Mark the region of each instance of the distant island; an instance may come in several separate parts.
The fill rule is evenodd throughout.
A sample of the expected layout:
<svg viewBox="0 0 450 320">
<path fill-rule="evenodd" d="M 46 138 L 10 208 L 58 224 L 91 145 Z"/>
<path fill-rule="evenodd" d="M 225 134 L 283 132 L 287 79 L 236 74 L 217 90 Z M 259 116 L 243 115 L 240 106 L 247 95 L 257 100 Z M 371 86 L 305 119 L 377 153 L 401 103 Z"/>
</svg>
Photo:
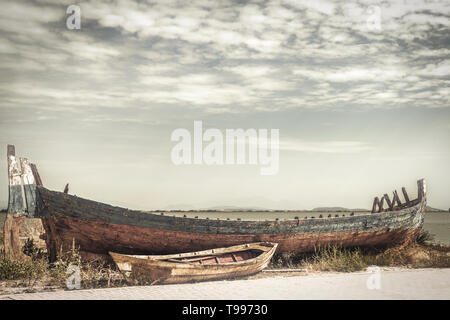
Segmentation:
<svg viewBox="0 0 450 320">
<path fill-rule="evenodd" d="M 199 210 L 206 211 L 271 211 L 271 209 L 264 208 L 260 207 L 249 207 L 229 206 L 213 206 L 215 207 L 210 207 L 201 209 Z"/>
<path fill-rule="evenodd" d="M 319 207 L 311 210 L 311 211 L 326 212 L 348 212 L 350 211 L 355 212 L 359 212 L 370 211 L 370 210 L 358 208 L 354 209 L 352 209 L 341 207 Z M 448 210 L 444 210 L 435 208 L 428 206 L 427 205 L 425 211 L 428 212 L 445 212 Z"/>
<path fill-rule="evenodd" d="M 428 206 L 427 205 L 425 211 L 428 212 L 447 212 L 447 210 L 439 209 Z M 449 210 L 450 212 L 450 209 Z"/>
<path fill-rule="evenodd" d="M 197 209 L 192 208 L 186 209 L 176 209 L 156 210 L 151 211 L 175 211 L 173 212 L 182 211 L 204 212 L 215 211 L 238 212 L 294 212 L 298 211 L 305 212 L 369 212 L 369 209 L 359 208 L 332 207 L 317 207 L 310 210 L 304 209 L 294 209 L 290 210 L 276 209 L 270 209 L 261 207 L 257 207 L 223 206 L 215 206 L 211 207 Z M 437 209 L 426 205 L 426 212 L 447 212 L 447 210 Z"/>
<path fill-rule="evenodd" d="M 310 211 L 327 212 L 350 212 L 348 211 L 355 212 L 361 212 L 370 211 L 367 209 L 358 208 L 352 209 L 341 207 L 318 207 L 313 209 Z"/>
</svg>

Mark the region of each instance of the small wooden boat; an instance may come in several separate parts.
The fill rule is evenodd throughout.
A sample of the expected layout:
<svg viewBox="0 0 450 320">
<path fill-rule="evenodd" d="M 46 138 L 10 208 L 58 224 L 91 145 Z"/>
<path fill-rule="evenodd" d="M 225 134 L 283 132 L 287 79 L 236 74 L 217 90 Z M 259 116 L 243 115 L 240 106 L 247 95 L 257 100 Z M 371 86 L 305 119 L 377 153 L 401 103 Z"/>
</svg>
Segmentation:
<svg viewBox="0 0 450 320">
<path fill-rule="evenodd" d="M 129 283 L 134 283 L 156 284 L 163 283 L 182 283 L 198 281 L 226 279 L 251 275 L 259 272 L 267 266 L 277 247 L 277 243 L 259 242 L 209 250 L 169 255 L 128 255 L 111 252 L 109 253 L 120 270 Z"/>
<path fill-rule="evenodd" d="M 359 215 L 299 218 L 282 220 L 278 219 L 262 221 L 224 220 L 194 218 L 168 215 L 163 212 L 149 212 L 118 207 L 86 199 L 62 192 L 50 190 L 44 187 L 35 166 L 24 159 L 16 162 L 14 146 L 8 146 L 9 179 L 9 193 L 8 218 L 11 223 L 5 224 L 5 240 L 13 245 L 19 242 L 19 238 L 9 240 L 7 235 L 15 234 L 13 219 L 17 219 L 17 225 L 24 216 L 41 221 L 47 250 L 52 261 L 56 260 L 59 250 L 70 250 L 74 240 L 84 258 L 110 258 L 107 252 L 113 252 L 138 255 L 161 254 L 171 254 L 211 249 L 256 242 L 267 242 L 278 243 L 277 253 L 288 252 L 304 252 L 313 251 L 316 247 L 334 245 L 368 247 L 383 247 L 409 243 L 415 240 L 423 225 L 427 194 L 424 179 L 417 181 L 418 188 L 417 197 L 410 199 L 403 187 L 404 202 L 394 190 L 392 199 L 387 193 L 374 199 L 372 210 Z"/>
</svg>

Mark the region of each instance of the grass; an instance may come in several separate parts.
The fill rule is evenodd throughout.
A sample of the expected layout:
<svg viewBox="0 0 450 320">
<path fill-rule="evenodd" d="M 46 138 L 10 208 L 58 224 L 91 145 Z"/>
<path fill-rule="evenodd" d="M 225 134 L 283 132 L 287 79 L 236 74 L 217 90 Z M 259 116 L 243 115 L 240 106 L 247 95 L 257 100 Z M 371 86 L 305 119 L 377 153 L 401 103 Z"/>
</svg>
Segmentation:
<svg viewBox="0 0 450 320">
<path fill-rule="evenodd" d="M 13 282 L 12 285 L 18 287 L 26 287 L 28 292 L 36 287 L 68 288 L 66 282 L 69 276 L 68 272 L 69 266 L 77 266 L 80 271 L 81 288 L 87 289 L 91 288 L 110 287 L 115 287 L 122 286 L 126 284 L 125 280 L 115 266 L 103 261 L 95 261 L 83 262 L 79 253 L 79 249 L 73 244 L 72 249 L 66 252 L 60 251 L 55 262 L 49 263 L 46 254 L 37 249 L 32 242 L 32 240 L 28 240 L 24 246 L 24 253 L 28 256 L 24 259 L 20 260 L 11 259 L 5 252 L 1 243 L 0 246 L 0 281 Z"/>
<path fill-rule="evenodd" d="M 438 268 L 450 268 L 450 246 L 434 243 L 434 238 L 429 232 L 422 231 L 416 241 L 407 246 L 384 249 L 362 248 L 345 248 L 337 245 L 320 248 L 316 248 L 314 252 L 298 254 L 288 252 L 275 256 L 270 263 L 269 268 L 277 269 L 281 268 L 304 269 L 311 271 L 324 271 L 351 272 L 364 270 L 373 265 L 377 266 L 419 268 L 433 267 Z M 23 287 L 26 293 L 47 288 L 67 288 L 66 282 L 70 274 L 66 274 L 70 265 L 79 266 L 82 289 L 94 288 L 117 287 L 127 285 L 125 280 L 115 265 L 100 260 L 87 262 L 82 260 L 78 249 L 73 242 L 72 249 L 65 252 L 60 251 L 55 262 L 49 263 L 46 254 L 37 249 L 31 240 L 25 242 L 24 251 L 28 258 L 19 261 L 11 259 L 5 252 L 3 248 L 3 239 L 0 238 L 0 293 L 2 293 L 2 287 Z"/>
<path fill-rule="evenodd" d="M 390 267 L 427 268 L 450 268 L 450 246 L 433 243 L 434 237 L 427 231 L 422 231 L 419 235 L 416 241 L 406 246 L 385 249 L 363 248 L 347 248 L 337 245 L 319 248 L 316 248 L 314 252 L 298 254 L 287 252 L 273 258 L 269 268 L 295 268 L 306 269 L 312 271 L 325 271 L 348 272 L 361 271 L 372 265 Z"/>
</svg>

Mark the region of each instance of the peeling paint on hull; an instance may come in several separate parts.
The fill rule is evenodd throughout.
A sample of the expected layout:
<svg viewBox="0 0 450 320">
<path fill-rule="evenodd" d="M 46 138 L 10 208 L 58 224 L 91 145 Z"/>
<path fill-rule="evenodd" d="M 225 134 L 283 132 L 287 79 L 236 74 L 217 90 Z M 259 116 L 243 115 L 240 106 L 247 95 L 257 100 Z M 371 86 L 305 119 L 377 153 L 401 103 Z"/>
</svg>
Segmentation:
<svg viewBox="0 0 450 320">
<path fill-rule="evenodd" d="M 39 201 L 39 213 L 46 231 L 46 239 L 48 251 L 54 260 L 58 248 L 70 249 L 73 239 L 84 253 L 107 255 L 108 251 L 130 254 L 164 254 L 203 250 L 252 242 L 266 241 L 278 243 L 277 253 L 289 251 L 300 252 L 312 251 L 315 247 L 331 244 L 341 244 L 345 246 L 387 246 L 406 243 L 415 239 L 423 224 L 423 210 L 425 206 L 425 199 L 414 206 L 405 209 L 365 215 L 334 218 L 276 221 L 240 221 L 197 219 L 165 216 L 121 208 L 38 187 Z"/>
<path fill-rule="evenodd" d="M 277 247 L 277 243 L 268 243 L 260 242 L 222 248 L 216 248 L 212 250 L 201 251 L 170 255 L 124 255 L 111 252 L 109 253 L 127 281 L 133 284 L 137 280 L 145 281 L 152 284 L 169 283 L 183 283 L 195 281 L 215 280 L 233 278 L 255 274 L 264 269 L 269 263 Z"/>
</svg>

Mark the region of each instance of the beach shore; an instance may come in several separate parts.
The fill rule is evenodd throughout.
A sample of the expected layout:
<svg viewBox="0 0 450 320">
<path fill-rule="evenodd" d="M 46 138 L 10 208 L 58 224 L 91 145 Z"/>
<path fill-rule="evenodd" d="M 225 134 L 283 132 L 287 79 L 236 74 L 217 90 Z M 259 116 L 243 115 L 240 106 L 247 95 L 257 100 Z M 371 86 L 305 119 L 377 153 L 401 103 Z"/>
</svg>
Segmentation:
<svg viewBox="0 0 450 320">
<path fill-rule="evenodd" d="M 264 272 L 245 279 L 229 281 L 216 281 L 186 284 L 162 285 L 111 288 L 67 291 L 61 289 L 49 292 L 22 293 L 16 294 L 11 293 L 0 295 L 0 300 L 91 300 L 104 299 L 121 300 L 138 299 L 161 300 L 204 300 L 215 299 L 219 300 L 272 299 L 276 300 L 329 299 L 395 299 L 450 299 L 450 268 L 438 269 L 379 268 L 361 272 L 348 273 Z"/>
</svg>

